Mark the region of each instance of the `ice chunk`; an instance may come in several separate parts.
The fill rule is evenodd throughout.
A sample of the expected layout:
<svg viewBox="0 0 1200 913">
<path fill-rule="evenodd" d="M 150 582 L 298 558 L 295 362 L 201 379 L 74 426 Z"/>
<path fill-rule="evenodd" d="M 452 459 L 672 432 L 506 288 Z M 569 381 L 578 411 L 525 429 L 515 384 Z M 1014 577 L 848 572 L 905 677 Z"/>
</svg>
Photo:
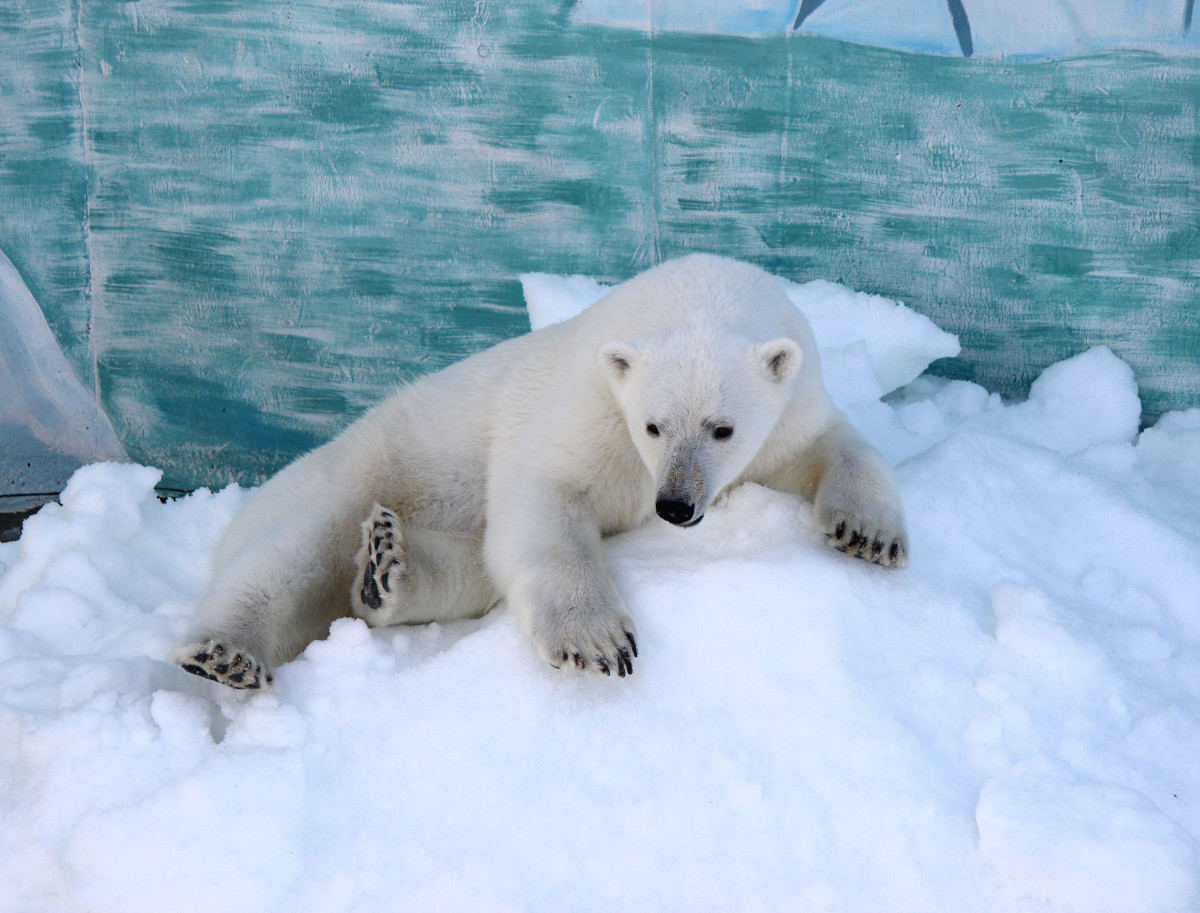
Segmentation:
<svg viewBox="0 0 1200 913">
<path fill-rule="evenodd" d="M 859 292 L 829 281 L 817 280 L 802 285 L 781 280 L 788 297 L 804 313 L 812 327 L 820 351 L 827 389 L 839 406 L 872 401 L 914 380 L 936 359 L 958 355 L 960 348 L 957 338 L 936 326 L 932 321 L 902 304 L 883 297 Z"/>
<path fill-rule="evenodd" d="M 531 326 L 535 330 L 564 321 L 576 315 L 601 298 L 612 288 L 588 277 L 579 275 L 564 276 L 542 273 L 527 273 L 520 276 Z"/>
</svg>

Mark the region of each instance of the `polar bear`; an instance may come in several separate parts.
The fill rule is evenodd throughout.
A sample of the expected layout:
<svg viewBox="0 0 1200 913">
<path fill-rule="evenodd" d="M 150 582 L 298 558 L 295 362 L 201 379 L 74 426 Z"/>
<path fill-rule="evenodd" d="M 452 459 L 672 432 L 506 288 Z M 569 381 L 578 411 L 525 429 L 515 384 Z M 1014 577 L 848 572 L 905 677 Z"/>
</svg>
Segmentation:
<svg viewBox="0 0 1200 913">
<path fill-rule="evenodd" d="M 637 652 L 636 631 L 604 560 L 602 538 L 640 525 L 654 515 L 680 527 L 696 526 L 719 493 L 748 480 L 810 499 L 820 528 L 837 549 L 886 567 L 904 565 L 908 550 L 902 507 L 891 468 L 830 403 L 810 327 L 770 274 L 744 263 L 700 253 L 665 263 L 623 283 L 578 316 L 489 349 L 404 387 L 326 444 L 281 471 L 255 493 L 224 535 L 188 641 L 171 655 L 186 671 L 238 688 L 263 688 L 273 683 L 273 667 L 288 660 L 348 611 L 374 625 L 439 621 L 480 616 L 503 598 L 544 659 L 557 668 L 628 675 Z"/>
</svg>

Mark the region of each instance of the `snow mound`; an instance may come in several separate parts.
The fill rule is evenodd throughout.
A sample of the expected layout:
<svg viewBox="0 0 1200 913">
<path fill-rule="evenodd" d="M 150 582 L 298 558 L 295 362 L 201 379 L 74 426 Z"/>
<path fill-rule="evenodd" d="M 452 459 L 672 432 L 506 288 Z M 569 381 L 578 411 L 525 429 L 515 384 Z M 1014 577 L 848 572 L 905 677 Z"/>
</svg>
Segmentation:
<svg viewBox="0 0 1200 913">
<path fill-rule="evenodd" d="M 200 594 L 215 542 L 248 493 L 235 488 L 159 503 L 152 468 L 102 463 L 79 470 L 62 499 L 26 521 L 23 538 L 0 549 L 0 911 L 127 911 L 133 894 L 146 909 L 211 910 L 214 892 L 259 910 L 543 910 L 568 905 L 635 910 L 1032 911 L 1151 913 L 1200 909 L 1200 459 L 1200 410 L 1171 414 L 1138 435 L 1136 394 L 1127 368 L 1103 349 L 1048 368 L 1027 403 L 1008 405 L 976 385 L 924 376 L 855 413 L 898 466 L 913 546 L 911 567 L 888 572 L 827 549 L 803 500 L 751 485 L 735 491 L 692 531 L 657 522 L 607 541 L 612 572 L 639 626 L 639 662 L 631 679 L 567 677 L 543 664 L 503 607 L 476 622 L 374 630 L 348 618 L 278 673 L 276 691 L 252 696 L 214 687 L 163 662 Z M 850 339 L 881 390 L 912 369 L 931 336 L 911 321 L 874 342 L 853 337 L 865 303 L 820 288 L 827 347 Z M 545 295 L 580 302 L 599 291 L 580 280 Z"/>
</svg>

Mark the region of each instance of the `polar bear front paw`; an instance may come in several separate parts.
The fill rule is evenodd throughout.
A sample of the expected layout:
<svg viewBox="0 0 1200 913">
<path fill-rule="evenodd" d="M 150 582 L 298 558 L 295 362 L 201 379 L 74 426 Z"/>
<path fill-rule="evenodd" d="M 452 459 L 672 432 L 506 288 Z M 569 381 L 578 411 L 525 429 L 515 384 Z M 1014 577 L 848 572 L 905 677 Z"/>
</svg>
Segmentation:
<svg viewBox="0 0 1200 913">
<path fill-rule="evenodd" d="M 831 510 L 823 520 L 822 527 L 829 545 L 850 555 L 887 567 L 902 567 L 908 563 L 907 537 L 902 528 L 897 529 L 893 525 L 876 523 L 842 510 Z"/>
<path fill-rule="evenodd" d="M 373 624 L 390 624 L 402 610 L 402 590 L 408 576 L 408 565 L 400 518 L 392 511 L 376 503 L 369 517 L 362 523 L 362 545 L 357 556 L 358 573 L 352 586 L 351 601 L 355 614 Z"/>
<path fill-rule="evenodd" d="M 535 634 L 534 639 L 540 653 L 556 669 L 598 672 L 608 676 L 615 671 L 620 678 L 633 673 L 632 659 L 638 655 L 637 645 L 632 622 L 626 615 L 603 620 L 594 618 L 584 624 L 568 610 L 543 627 L 542 631 Z"/>
<path fill-rule="evenodd" d="M 229 647 L 213 638 L 207 641 L 180 646 L 171 654 L 171 661 L 190 673 L 237 689 L 254 690 L 271 687 L 274 681 L 272 672 L 247 651 Z"/>
</svg>

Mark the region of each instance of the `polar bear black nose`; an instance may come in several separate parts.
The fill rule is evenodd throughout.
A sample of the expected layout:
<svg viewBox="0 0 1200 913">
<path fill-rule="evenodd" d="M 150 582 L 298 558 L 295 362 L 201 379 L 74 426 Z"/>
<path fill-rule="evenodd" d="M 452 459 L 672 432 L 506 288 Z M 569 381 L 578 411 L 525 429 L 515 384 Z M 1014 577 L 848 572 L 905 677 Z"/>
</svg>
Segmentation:
<svg viewBox="0 0 1200 913">
<path fill-rule="evenodd" d="M 695 505 L 676 500 L 661 499 L 656 502 L 656 513 L 663 519 L 675 525 L 684 525 L 691 521 L 695 512 Z"/>
</svg>

